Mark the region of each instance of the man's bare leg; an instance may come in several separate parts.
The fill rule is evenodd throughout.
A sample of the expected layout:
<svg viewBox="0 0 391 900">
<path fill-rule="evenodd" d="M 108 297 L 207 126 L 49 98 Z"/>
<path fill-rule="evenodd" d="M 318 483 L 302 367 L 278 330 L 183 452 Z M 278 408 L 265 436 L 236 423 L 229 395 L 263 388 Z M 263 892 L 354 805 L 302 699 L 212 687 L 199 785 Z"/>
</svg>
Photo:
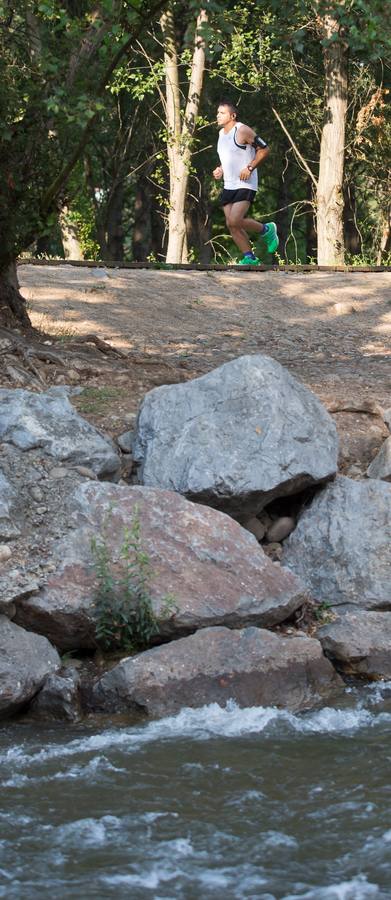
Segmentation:
<svg viewBox="0 0 391 900">
<path fill-rule="evenodd" d="M 255 232 L 260 234 L 264 233 L 265 229 L 265 225 L 253 219 L 249 218 L 243 218 L 242 225 L 243 229 L 247 232 Z"/>
<path fill-rule="evenodd" d="M 247 201 L 230 204 L 230 209 L 226 214 L 227 223 L 231 234 L 236 244 L 246 257 L 249 253 L 249 262 L 252 263 L 256 258 L 249 241 L 247 234 L 248 231 L 252 231 L 260 235 L 260 237 L 265 238 L 265 248 L 270 254 L 275 253 L 279 245 L 279 241 L 276 224 L 273 221 L 265 225 L 247 216 L 250 203 Z"/>
<path fill-rule="evenodd" d="M 233 204 L 228 204 L 223 207 L 227 225 L 232 237 L 238 248 L 243 254 L 252 252 L 252 248 L 245 229 L 243 226 L 244 218 L 248 210 L 250 205 L 249 201 L 241 201 Z"/>
</svg>

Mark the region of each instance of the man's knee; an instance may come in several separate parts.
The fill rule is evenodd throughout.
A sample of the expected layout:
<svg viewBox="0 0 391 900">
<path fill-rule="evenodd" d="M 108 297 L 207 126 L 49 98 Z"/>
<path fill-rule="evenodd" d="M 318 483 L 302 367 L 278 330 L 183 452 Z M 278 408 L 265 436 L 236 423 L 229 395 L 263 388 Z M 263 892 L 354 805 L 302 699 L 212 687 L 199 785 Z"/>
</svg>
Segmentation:
<svg viewBox="0 0 391 900">
<path fill-rule="evenodd" d="M 239 229 L 240 230 L 242 228 L 243 218 L 242 216 L 238 217 L 240 216 L 231 213 L 228 218 L 227 221 L 228 227 L 235 230 Z"/>
</svg>

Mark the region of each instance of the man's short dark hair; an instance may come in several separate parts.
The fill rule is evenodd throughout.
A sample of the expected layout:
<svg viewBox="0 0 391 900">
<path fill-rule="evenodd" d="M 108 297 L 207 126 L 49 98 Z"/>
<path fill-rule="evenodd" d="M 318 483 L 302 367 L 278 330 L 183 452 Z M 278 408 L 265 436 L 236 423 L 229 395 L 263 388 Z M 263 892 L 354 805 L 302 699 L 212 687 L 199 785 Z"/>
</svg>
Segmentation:
<svg viewBox="0 0 391 900">
<path fill-rule="evenodd" d="M 237 106 L 229 99 L 225 98 L 220 101 L 219 106 L 225 106 L 229 108 L 231 112 L 231 113 L 235 114 L 236 118 L 238 115 L 238 110 Z"/>
</svg>

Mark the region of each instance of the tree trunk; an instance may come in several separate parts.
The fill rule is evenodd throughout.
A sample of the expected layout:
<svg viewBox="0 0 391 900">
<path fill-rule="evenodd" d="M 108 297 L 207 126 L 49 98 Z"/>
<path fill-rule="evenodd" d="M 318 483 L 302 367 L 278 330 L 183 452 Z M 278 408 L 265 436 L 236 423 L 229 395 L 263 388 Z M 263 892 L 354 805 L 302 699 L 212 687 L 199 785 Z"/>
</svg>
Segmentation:
<svg viewBox="0 0 391 900">
<path fill-rule="evenodd" d="M 61 237 L 63 246 L 65 259 L 78 260 L 82 260 L 84 257 L 83 252 L 78 239 L 76 224 L 72 222 L 69 216 L 69 210 L 67 206 L 63 206 L 60 212 L 59 221 L 61 233 Z"/>
<path fill-rule="evenodd" d="M 306 215 L 306 252 L 307 262 L 315 262 L 317 255 L 317 236 L 315 224 L 315 212 L 313 203 L 314 199 L 314 185 L 312 179 L 308 176 L 306 185 L 307 187 L 307 200 L 313 205 L 309 205 Z"/>
<path fill-rule="evenodd" d="M 20 293 L 19 288 L 17 274 L 16 262 L 14 260 L 8 267 L 0 271 L 0 325 L 7 327 L 22 327 L 26 329 L 31 329 L 31 324 L 26 309 L 26 301 Z"/>
<path fill-rule="evenodd" d="M 134 205 L 134 223 L 132 239 L 132 256 L 133 260 L 138 262 L 146 260 L 151 252 L 152 247 L 151 238 L 151 193 L 148 187 L 148 181 L 144 178 L 140 178 L 137 187 Z"/>
<path fill-rule="evenodd" d="M 279 236 L 280 244 L 280 254 L 286 261 L 286 248 L 289 232 L 291 210 L 287 208 L 290 201 L 291 191 L 290 191 L 292 176 L 292 166 L 287 163 L 284 168 L 284 172 L 279 183 L 277 201 L 277 207 L 278 211 L 275 216 L 275 220 Z M 282 148 L 283 152 L 288 149 L 288 145 L 284 144 Z"/>
<path fill-rule="evenodd" d="M 35 251 L 34 256 L 40 257 L 49 256 L 50 254 L 50 238 L 48 235 L 44 235 L 37 238 L 35 247 Z"/>
<path fill-rule="evenodd" d="M 191 146 L 199 105 L 205 66 L 205 43 L 198 33 L 199 28 L 207 21 L 207 13 L 202 9 L 197 19 L 195 43 L 186 107 L 182 125 L 181 117 L 179 75 L 174 20 L 171 7 L 161 16 L 161 26 L 164 38 L 166 75 L 166 108 L 168 139 L 167 144 L 170 180 L 170 190 L 168 224 L 168 243 L 166 261 L 170 263 L 187 262 L 187 250 L 185 210 L 191 155 Z"/>
<path fill-rule="evenodd" d="M 344 237 L 346 250 L 350 255 L 355 256 L 359 255 L 362 249 L 361 242 L 361 237 L 356 225 L 356 194 L 354 184 L 348 184 L 344 186 L 343 196 L 344 194 L 344 215 L 343 219 L 344 225 Z"/>
<path fill-rule="evenodd" d="M 187 206 L 186 214 L 187 230 L 189 245 L 195 252 L 196 259 L 202 264 L 209 264 L 212 257 L 212 250 L 210 241 L 212 232 L 211 211 L 210 201 L 205 183 L 205 176 L 198 172 L 198 177 L 200 185 L 200 192 L 198 198 L 192 198 L 190 203 Z"/>
<path fill-rule="evenodd" d="M 188 261 L 183 259 L 183 253 L 186 235 L 185 204 L 187 193 L 188 171 L 184 157 L 178 149 L 172 151 L 170 170 L 170 206 L 168 220 L 168 242 L 166 258 L 166 263 L 178 263 Z"/>
<path fill-rule="evenodd" d="M 379 249 L 377 255 L 376 262 L 379 266 L 383 263 L 383 259 L 386 254 L 390 252 L 391 248 L 391 205 L 390 203 L 385 211 L 382 221 L 382 229 Z"/>
<path fill-rule="evenodd" d="M 107 209 L 106 221 L 107 245 L 108 254 L 107 259 L 111 261 L 122 261 L 124 257 L 124 240 L 123 217 L 124 195 L 124 188 L 123 181 L 119 181 L 114 187 L 109 198 Z"/>
<path fill-rule="evenodd" d="M 97 239 L 99 246 L 99 255 L 102 260 L 107 259 L 107 248 L 105 227 L 103 222 L 101 206 L 98 201 L 93 172 L 93 169 L 90 156 L 86 154 L 84 160 L 84 168 L 86 180 L 92 204 L 94 210 L 95 228 Z"/>
<path fill-rule="evenodd" d="M 342 38 L 340 26 L 332 14 L 324 15 L 323 24 L 324 36 L 327 41 L 324 51 L 325 93 L 325 115 L 321 138 L 319 176 L 317 190 L 318 265 L 344 264 L 343 212 L 343 187 L 346 115 L 347 111 L 347 50 Z"/>
<path fill-rule="evenodd" d="M 165 256 L 164 247 L 166 232 L 165 224 L 163 216 L 159 208 L 158 200 L 156 194 L 156 189 L 152 193 L 151 218 L 151 250 L 156 260 L 164 260 Z"/>
</svg>

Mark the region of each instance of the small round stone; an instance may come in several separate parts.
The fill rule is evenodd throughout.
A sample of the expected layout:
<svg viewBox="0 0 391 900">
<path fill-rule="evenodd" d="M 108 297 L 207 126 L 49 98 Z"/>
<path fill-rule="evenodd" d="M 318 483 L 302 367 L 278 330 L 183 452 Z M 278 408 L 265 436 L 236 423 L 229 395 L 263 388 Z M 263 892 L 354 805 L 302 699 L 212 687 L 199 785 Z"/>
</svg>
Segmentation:
<svg viewBox="0 0 391 900">
<path fill-rule="evenodd" d="M 12 554 L 12 552 L 10 548 L 7 544 L 0 544 L 0 563 L 6 562 L 7 560 L 11 558 Z"/>
<path fill-rule="evenodd" d="M 279 542 L 283 540 L 292 532 L 295 527 L 295 519 L 291 516 L 281 516 L 268 529 L 266 537 L 269 542 Z"/>
</svg>

